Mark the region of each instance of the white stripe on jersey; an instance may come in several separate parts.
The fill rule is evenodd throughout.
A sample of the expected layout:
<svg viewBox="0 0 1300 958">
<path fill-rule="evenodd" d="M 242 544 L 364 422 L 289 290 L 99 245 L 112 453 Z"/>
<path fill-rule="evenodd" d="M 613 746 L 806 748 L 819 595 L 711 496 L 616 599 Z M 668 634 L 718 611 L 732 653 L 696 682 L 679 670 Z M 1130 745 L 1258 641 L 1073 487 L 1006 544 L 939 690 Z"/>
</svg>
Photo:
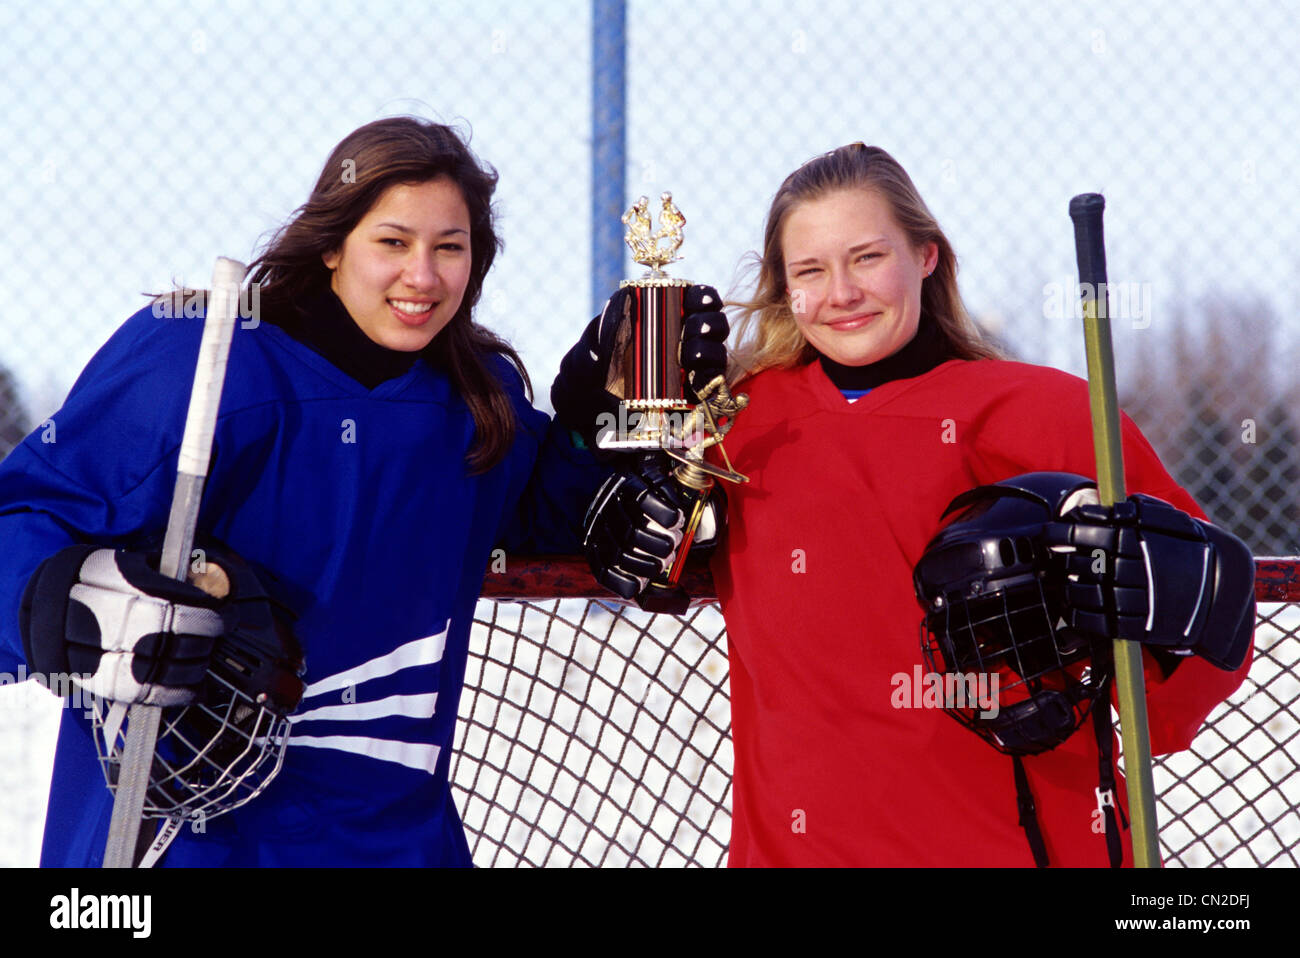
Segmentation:
<svg viewBox="0 0 1300 958">
<path fill-rule="evenodd" d="M 413 695 L 395 695 L 371 702 L 357 702 L 323 706 L 289 716 L 290 723 L 313 720 L 327 720 L 358 721 L 391 716 L 400 716 L 416 718 L 432 718 L 436 712 L 437 693 Z"/>
<path fill-rule="evenodd" d="M 434 775 L 440 750 L 439 746 L 417 743 L 411 743 L 357 736 L 300 736 L 294 735 L 289 737 L 289 745 L 340 750 L 366 756 L 375 759 L 399 764 Z"/>
<path fill-rule="evenodd" d="M 357 685 L 370 679 L 385 676 L 410 667 L 432 664 L 441 660 L 444 651 L 447 629 L 445 625 L 443 630 L 438 634 L 411 641 L 382 656 L 370 660 L 352 668 L 309 684 L 304 691 L 304 698 Z"/>
</svg>

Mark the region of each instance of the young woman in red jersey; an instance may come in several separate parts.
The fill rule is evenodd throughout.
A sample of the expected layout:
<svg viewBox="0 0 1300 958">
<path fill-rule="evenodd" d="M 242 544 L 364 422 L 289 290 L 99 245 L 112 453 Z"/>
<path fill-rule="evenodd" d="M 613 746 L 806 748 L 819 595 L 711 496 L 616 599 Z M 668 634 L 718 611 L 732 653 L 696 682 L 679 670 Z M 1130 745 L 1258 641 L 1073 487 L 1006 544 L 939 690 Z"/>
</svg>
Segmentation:
<svg viewBox="0 0 1300 958">
<path fill-rule="evenodd" d="M 1066 716 L 1064 740 L 1013 760 L 944 714 L 941 701 L 912 686 L 927 673 L 912 577 L 952 500 L 968 490 L 1043 471 L 1095 477 L 1087 384 L 1058 370 L 1004 360 L 979 334 L 961 303 L 953 249 L 902 167 L 884 151 L 859 142 L 801 165 L 778 189 L 768 216 L 756 290 L 742 308 L 732 379 L 751 402 L 726 439 L 730 460 L 751 481 L 728 489 L 728 532 L 712 564 L 728 628 L 735 764 L 731 865 L 1103 865 L 1131 860 L 1127 830 L 1098 808 L 1097 786 L 1112 732 L 1079 730 L 1087 708 Z M 1245 545 L 1207 524 L 1192 498 L 1174 482 L 1131 420 L 1123 418 L 1123 443 L 1129 491 L 1164 499 L 1161 528 L 1093 506 L 1053 525 L 1060 551 L 1122 535 L 1151 546 L 1134 589 L 1119 601 L 1144 600 L 1159 611 L 1134 627 L 1146 642 L 1153 622 L 1204 598 L 1214 627 L 1144 649 L 1153 752 L 1186 748 L 1208 712 L 1241 683 L 1253 624 L 1253 568 Z M 672 558 L 678 543 L 663 508 L 676 508 L 670 488 L 646 482 L 589 518 L 588 540 L 623 546 L 588 551 L 598 577 L 613 588 Z M 1057 584 L 1074 602 L 1054 609 L 1072 625 L 1086 624 L 1093 589 L 1102 610 L 1128 584 L 1071 569 Z M 1162 583 L 1177 579 L 1189 563 L 1215 569 L 1202 591 L 1171 600 Z M 1059 682 L 1078 681 L 1089 649 L 1075 630 L 1074 662 Z M 1211 647 L 1235 666 L 1232 672 L 1188 654 Z M 1032 491 L 1002 486 L 990 495 L 1030 500 Z M 1016 679 L 1003 660 L 985 680 Z M 1041 569 L 1051 550 L 1038 542 L 1029 549 Z M 1053 690 L 1040 680 L 1027 691 Z"/>
</svg>

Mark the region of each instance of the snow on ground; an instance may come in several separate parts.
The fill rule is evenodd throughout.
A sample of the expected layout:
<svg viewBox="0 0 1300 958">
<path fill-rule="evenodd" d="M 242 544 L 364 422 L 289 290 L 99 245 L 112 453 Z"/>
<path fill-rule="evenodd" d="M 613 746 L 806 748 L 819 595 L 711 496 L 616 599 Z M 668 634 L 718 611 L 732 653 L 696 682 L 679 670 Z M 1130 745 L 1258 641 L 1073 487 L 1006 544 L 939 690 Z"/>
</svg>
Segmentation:
<svg viewBox="0 0 1300 958">
<path fill-rule="evenodd" d="M 31 680 L 18 684 L 0 684 L 0 842 L 0 867 L 31 866 L 38 864 L 42 830 L 53 762 L 61 700 Z"/>
</svg>

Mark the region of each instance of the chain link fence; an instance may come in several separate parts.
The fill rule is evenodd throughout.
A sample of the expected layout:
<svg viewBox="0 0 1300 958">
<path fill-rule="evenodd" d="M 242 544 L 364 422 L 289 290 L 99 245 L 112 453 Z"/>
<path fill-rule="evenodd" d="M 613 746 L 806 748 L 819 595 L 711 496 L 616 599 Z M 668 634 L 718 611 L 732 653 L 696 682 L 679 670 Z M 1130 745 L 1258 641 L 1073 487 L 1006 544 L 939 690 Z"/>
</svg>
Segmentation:
<svg viewBox="0 0 1300 958">
<path fill-rule="evenodd" d="M 497 200 L 506 248 L 485 287 L 477 317 L 520 346 L 544 397 L 558 362 L 560 340 L 576 338 L 588 318 L 589 12 L 583 3 L 408 4 L 391 0 L 326 0 L 311 4 L 214 0 L 196 2 L 52 0 L 43 4 L 0 4 L 0 60 L 8 68 L 0 99 L 8 177 L 0 204 L 6 225 L 0 243 L 0 451 L 54 414 L 80 370 L 116 327 L 147 302 L 142 293 L 168 290 L 175 282 L 206 289 L 217 255 L 250 261 L 261 244 L 305 201 L 331 148 L 350 131 L 381 116 L 410 113 L 451 124 L 471 136 L 471 147 L 501 174 Z"/>
<path fill-rule="evenodd" d="M 743 290 L 746 252 L 758 246 L 767 205 L 784 175 L 808 157 L 857 139 L 887 147 L 907 167 L 958 251 L 966 301 L 983 326 L 1019 358 L 1083 373 L 1068 198 L 1083 191 L 1104 191 L 1120 396 L 1176 477 L 1211 514 L 1262 554 L 1300 554 L 1295 488 L 1300 472 L 1295 304 L 1300 298 L 1297 228 L 1300 109 L 1295 2 L 1211 0 L 1201 3 L 948 1 L 931 3 L 636 0 L 627 4 L 627 201 L 669 189 L 689 220 L 678 276 Z M 217 254 L 247 260 L 306 196 L 330 147 L 355 127 L 383 115 L 409 112 L 458 124 L 502 177 L 498 197 L 506 249 L 485 286 L 479 317 L 519 347 L 546 408 L 549 381 L 590 313 L 592 7 L 577 0 L 498 0 L 413 6 L 396 0 L 125 2 L 51 1 L 0 6 L 0 58 L 8 68 L 0 96 L 7 175 L 0 240 L 0 455 L 47 422 L 92 354 L 149 293 L 180 283 L 204 287 Z"/>
<path fill-rule="evenodd" d="M 939 2 L 918 6 L 852 2 L 634 2 L 627 4 L 627 201 L 670 189 L 689 220 L 679 275 L 734 290 L 744 282 L 743 254 L 757 247 L 768 202 L 784 175 L 809 156 L 857 139 L 885 146 L 907 167 L 957 248 L 966 300 L 984 325 L 1019 358 L 1084 371 L 1067 200 L 1077 192 L 1104 190 L 1121 396 L 1175 474 L 1212 514 L 1263 554 L 1297 553 L 1296 324 L 1289 310 L 1300 294 L 1296 222 L 1300 111 L 1295 3 Z M 501 176 L 499 195 L 506 249 L 485 288 L 480 318 L 515 342 L 533 373 L 542 407 L 560 357 L 590 315 L 592 6 L 581 1 L 446 3 L 416 9 L 395 1 L 331 0 L 320 4 L 53 0 L 0 8 L 0 52 L 10 71 L 0 95 L 9 177 L 1 203 L 9 229 L 0 238 L 0 454 L 49 418 L 92 353 L 144 298 L 176 281 L 205 286 L 215 255 L 247 259 L 305 197 L 330 147 L 350 130 L 381 115 L 412 112 L 459 124 Z M 1214 336 L 1227 354 L 1211 358 Z"/>
</svg>

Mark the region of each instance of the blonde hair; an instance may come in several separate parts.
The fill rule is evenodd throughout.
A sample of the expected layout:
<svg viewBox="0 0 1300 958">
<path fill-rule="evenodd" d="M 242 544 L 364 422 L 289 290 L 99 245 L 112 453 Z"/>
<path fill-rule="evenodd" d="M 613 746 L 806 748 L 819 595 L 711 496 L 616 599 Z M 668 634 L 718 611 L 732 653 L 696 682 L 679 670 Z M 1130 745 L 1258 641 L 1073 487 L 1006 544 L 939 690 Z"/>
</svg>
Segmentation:
<svg viewBox="0 0 1300 958">
<path fill-rule="evenodd" d="M 922 281 L 921 317 L 930 317 L 940 331 L 947 359 L 1002 359 L 1000 351 L 982 338 L 961 300 L 956 278 L 957 267 L 955 252 L 903 167 L 883 149 L 858 143 L 841 147 L 805 163 L 787 177 L 775 195 L 766 222 L 762 256 L 755 254 L 758 275 L 752 298 L 731 303 L 742 310 L 728 378 L 733 381 L 772 367 L 787 368 L 811 362 L 817 354 L 799 330 L 788 296 L 780 234 L 788 214 L 799 204 L 843 189 L 870 189 L 884 198 L 912 246 L 917 249 L 932 241 L 938 249 L 938 261 L 931 275 Z"/>
</svg>

